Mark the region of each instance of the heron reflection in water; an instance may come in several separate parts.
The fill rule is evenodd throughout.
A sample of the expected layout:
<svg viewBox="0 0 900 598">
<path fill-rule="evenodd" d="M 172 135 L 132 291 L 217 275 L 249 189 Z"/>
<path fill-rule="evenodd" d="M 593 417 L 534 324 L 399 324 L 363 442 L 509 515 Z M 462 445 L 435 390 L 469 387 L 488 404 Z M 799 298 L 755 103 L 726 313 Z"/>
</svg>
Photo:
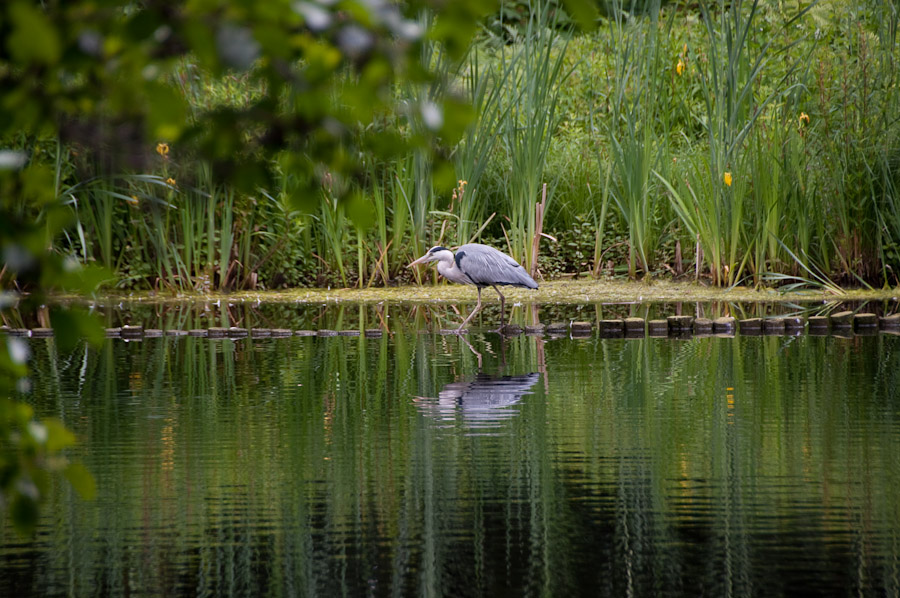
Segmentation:
<svg viewBox="0 0 900 598">
<path fill-rule="evenodd" d="M 461 416 L 463 421 L 467 426 L 475 428 L 489 428 L 498 426 L 504 421 L 517 415 L 519 410 L 514 408 L 525 394 L 529 394 L 541 375 L 537 373 L 497 377 L 479 373 L 472 380 L 452 382 L 444 386 L 437 398 L 425 397 L 414 397 L 414 401 L 421 411 L 441 422 L 454 422 Z"/>
</svg>

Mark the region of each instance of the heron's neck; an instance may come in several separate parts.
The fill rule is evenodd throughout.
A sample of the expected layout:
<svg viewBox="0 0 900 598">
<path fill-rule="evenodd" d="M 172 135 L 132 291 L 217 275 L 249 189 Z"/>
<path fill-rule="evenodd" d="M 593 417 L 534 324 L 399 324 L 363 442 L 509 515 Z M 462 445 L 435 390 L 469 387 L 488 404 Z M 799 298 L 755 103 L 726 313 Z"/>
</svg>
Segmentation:
<svg viewBox="0 0 900 598">
<path fill-rule="evenodd" d="M 471 281 L 457 266 L 454 258 L 448 259 L 450 260 L 443 259 L 438 262 L 437 269 L 440 275 L 453 282 L 465 284 L 471 284 Z"/>
<path fill-rule="evenodd" d="M 437 269 L 440 274 L 446 278 L 453 280 L 456 275 L 461 275 L 461 272 L 453 259 L 447 260 L 441 259 L 437 265 Z"/>
</svg>

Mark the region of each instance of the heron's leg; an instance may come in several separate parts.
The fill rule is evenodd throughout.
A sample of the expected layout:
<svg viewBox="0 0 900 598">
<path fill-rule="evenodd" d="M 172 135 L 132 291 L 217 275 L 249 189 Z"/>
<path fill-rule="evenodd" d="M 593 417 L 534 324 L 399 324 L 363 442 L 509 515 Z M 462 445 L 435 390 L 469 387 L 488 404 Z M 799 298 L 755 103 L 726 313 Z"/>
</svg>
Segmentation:
<svg viewBox="0 0 900 598">
<path fill-rule="evenodd" d="M 478 294 L 478 299 L 477 304 L 473 311 L 468 315 L 457 330 L 457 334 L 460 334 L 468 322 L 480 311 L 482 307 L 481 296 L 481 287 L 476 287 Z"/>
<path fill-rule="evenodd" d="M 491 285 L 498 294 L 500 298 L 501 306 L 500 331 L 502 331 L 504 327 L 505 303 L 505 298 L 496 285 Z"/>
</svg>

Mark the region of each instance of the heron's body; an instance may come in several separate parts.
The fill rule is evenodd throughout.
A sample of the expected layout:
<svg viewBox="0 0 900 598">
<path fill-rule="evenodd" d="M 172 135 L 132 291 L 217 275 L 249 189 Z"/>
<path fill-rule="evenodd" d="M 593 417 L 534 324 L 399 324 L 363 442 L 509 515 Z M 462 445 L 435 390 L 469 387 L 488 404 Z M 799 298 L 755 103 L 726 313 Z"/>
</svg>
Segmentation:
<svg viewBox="0 0 900 598">
<path fill-rule="evenodd" d="M 455 254 L 447 248 L 437 246 L 430 249 L 425 255 L 411 263 L 410 266 L 426 262 L 437 261 L 437 271 L 444 277 L 453 282 L 475 285 L 478 291 L 478 302 L 476 307 L 462 323 L 456 332 L 461 332 L 464 327 L 481 308 L 481 288 L 492 286 L 501 298 L 501 326 L 502 328 L 505 303 L 505 298 L 497 286 L 516 286 L 537 289 L 538 285 L 522 266 L 511 257 L 496 249 L 482 244 L 466 244 L 459 247 Z"/>
</svg>

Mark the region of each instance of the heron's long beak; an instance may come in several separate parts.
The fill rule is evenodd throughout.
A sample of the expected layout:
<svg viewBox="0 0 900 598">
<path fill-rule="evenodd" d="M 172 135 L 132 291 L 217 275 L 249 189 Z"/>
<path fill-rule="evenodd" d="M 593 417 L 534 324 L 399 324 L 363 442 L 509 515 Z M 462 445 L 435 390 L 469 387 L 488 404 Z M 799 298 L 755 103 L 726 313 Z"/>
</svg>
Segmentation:
<svg viewBox="0 0 900 598">
<path fill-rule="evenodd" d="M 431 254 L 426 253 L 426 254 L 412 262 L 406 267 L 409 268 L 419 264 L 425 263 L 430 260 L 426 259 L 429 258 Z"/>
</svg>

